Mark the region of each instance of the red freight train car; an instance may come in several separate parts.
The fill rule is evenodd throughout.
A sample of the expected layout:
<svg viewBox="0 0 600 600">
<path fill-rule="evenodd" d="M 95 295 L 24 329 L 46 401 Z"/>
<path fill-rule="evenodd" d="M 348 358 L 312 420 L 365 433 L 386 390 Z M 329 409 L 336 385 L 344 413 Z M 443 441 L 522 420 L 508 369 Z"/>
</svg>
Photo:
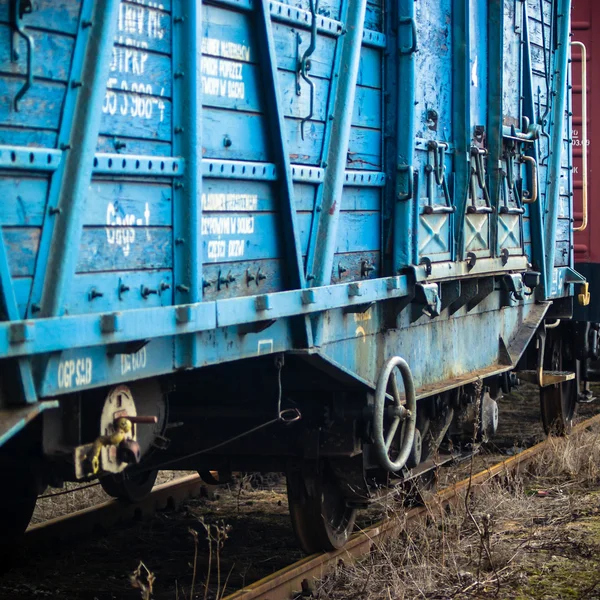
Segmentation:
<svg viewBox="0 0 600 600">
<path fill-rule="evenodd" d="M 598 334 L 600 319 L 600 118 L 594 119 L 595 103 L 600 101 L 600 2 L 596 0 L 574 0 L 572 13 L 573 107 L 573 138 L 575 240 L 574 249 L 576 270 L 586 277 L 591 295 L 591 301 L 587 306 L 575 305 L 574 316 L 579 333 L 579 339 L 588 341 L 580 346 L 583 390 L 579 400 L 590 399 L 587 371 L 589 360 L 598 360 Z"/>
</svg>

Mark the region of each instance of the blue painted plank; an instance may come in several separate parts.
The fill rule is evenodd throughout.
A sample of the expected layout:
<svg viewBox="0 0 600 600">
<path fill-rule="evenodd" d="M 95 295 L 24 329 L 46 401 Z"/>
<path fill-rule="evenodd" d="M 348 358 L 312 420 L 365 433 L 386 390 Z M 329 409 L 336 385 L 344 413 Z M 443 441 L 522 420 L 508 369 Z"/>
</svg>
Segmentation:
<svg viewBox="0 0 600 600">
<path fill-rule="evenodd" d="M 300 34 L 301 41 L 300 50 L 300 57 L 310 43 L 310 32 L 303 30 L 298 30 L 285 24 L 273 22 L 273 32 L 277 53 L 278 68 L 295 73 L 297 68 L 298 57 L 296 33 Z M 336 38 L 318 34 L 315 51 L 311 58 L 311 66 L 310 73 L 311 77 L 330 78 L 332 72 Z"/>
<path fill-rule="evenodd" d="M 264 260 L 242 261 L 233 263 L 213 264 L 206 264 L 202 267 L 205 285 L 203 296 L 204 301 L 255 295 L 280 291 L 284 289 L 283 276 L 285 272 L 285 265 L 281 259 L 268 259 Z M 219 276 L 228 282 L 224 283 L 219 283 Z M 234 281 L 229 281 L 230 276 Z"/>
<path fill-rule="evenodd" d="M 43 218 L 49 184 L 48 178 L 0 177 L 0 224 L 18 226 L 41 226 Z"/>
<path fill-rule="evenodd" d="M 220 211 L 259 212 L 271 211 L 275 210 L 276 201 L 274 197 L 273 184 L 268 182 L 260 181 L 239 181 L 224 179 L 217 179 L 205 177 L 203 181 L 202 202 L 202 211 L 207 213 Z"/>
<path fill-rule="evenodd" d="M 366 47 L 362 46 L 360 58 L 360 66 L 358 74 L 357 83 L 359 85 L 378 89 L 382 89 L 382 61 L 383 51 L 380 49 Z"/>
<path fill-rule="evenodd" d="M 348 169 L 380 170 L 382 163 L 382 136 L 380 131 L 366 128 L 352 127 L 350 135 L 348 154 Z"/>
<path fill-rule="evenodd" d="M 173 304 L 173 283 L 171 270 L 146 270 L 142 271 L 120 271 L 99 273 L 77 274 L 74 278 L 69 293 L 67 304 L 68 313 L 72 315 L 102 312 L 119 311 L 162 306 L 168 306 Z M 103 295 L 91 298 L 92 290 Z M 144 287 L 157 293 L 142 293 Z M 123 286 L 130 289 L 125 290 Z"/>
<path fill-rule="evenodd" d="M 0 125 L 14 125 L 32 128 L 40 128 L 56 130 L 59 126 L 62 104 L 66 88 L 63 84 L 45 81 L 36 80 L 31 88 L 19 103 L 19 111 L 14 111 L 13 102 L 15 96 L 24 83 L 24 78 L 9 76 L 0 77 Z"/>
<path fill-rule="evenodd" d="M 159 3 L 133 2 L 123 0 L 120 6 L 117 33 L 115 39 L 116 43 L 127 45 L 135 49 L 139 49 L 170 54 L 172 42 L 172 19 L 170 14 L 164 10 L 159 10 L 159 5 L 168 9 L 168 4 L 164 2 Z"/>
<path fill-rule="evenodd" d="M 32 276 L 39 243 L 40 232 L 40 228 L 24 227 L 15 228 L 13 227 L 3 227 L 4 242 L 5 242 L 9 265 L 12 277 L 21 276 Z"/>
<path fill-rule="evenodd" d="M 230 212 L 202 215 L 202 228 L 203 262 L 208 263 L 234 262 L 242 260 L 254 260 L 280 257 L 282 250 L 278 234 L 277 219 L 277 213 L 251 213 Z"/>
<path fill-rule="evenodd" d="M 219 158 L 226 159 L 271 162 L 271 155 L 267 148 L 266 124 L 260 115 L 235 111 L 227 112 L 212 108 L 205 108 L 203 112 L 203 157 L 208 158 Z M 232 143 L 226 146 L 225 141 Z"/>
<path fill-rule="evenodd" d="M 132 154 L 162 157 L 160 156 L 172 157 L 172 147 L 171 142 L 153 141 L 127 137 L 121 135 L 116 140 L 114 135 L 100 135 L 98 139 L 97 152 L 113 153 L 118 150 L 118 152 L 125 155 Z M 124 148 L 121 144 L 125 144 Z"/>
<path fill-rule="evenodd" d="M 251 21 L 251 15 L 247 12 L 241 12 L 211 5 L 204 3 L 203 7 L 202 52 L 203 56 L 209 56 L 240 60 L 253 63 L 257 63 L 256 40 Z"/>
<path fill-rule="evenodd" d="M 381 91 L 376 89 L 362 86 L 357 86 L 355 100 L 353 110 L 352 125 L 376 129 L 382 129 L 382 98 Z"/>
<path fill-rule="evenodd" d="M 122 227 L 113 227 L 91 228 L 87 227 L 83 231 L 76 272 L 89 272 L 144 269 L 164 269 L 172 267 L 172 230 L 168 228 L 144 227 L 140 228 Z"/>
<path fill-rule="evenodd" d="M 74 44 L 72 37 L 29 29 L 28 33 L 33 38 L 35 58 L 33 62 L 33 73 L 36 78 L 44 78 L 63 82 L 67 81 L 71 64 L 71 60 Z M 17 39 L 18 60 L 12 62 L 10 53 L 12 33 L 12 28 L 7 24 L 0 24 L 0 73 L 5 73 L 24 76 L 27 72 L 27 51 L 25 42 L 19 35 Z"/>
<path fill-rule="evenodd" d="M 107 135 L 130 137 L 160 141 L 170 141 L 172 134 L 172 101 L 153 94 L 125 92 L 111 89 L 107 91 L 102 109 L 102 117 L 100 135 Z"/>
<path fill-rule="evenodd" d="M 38 28 L 44 30 L 55 32 L 63 32 L 71 35 L 75 35 L 78 28 L 81 0 L 36 0 L 34 4 L 34 8 L 32 12 L 24 15 L 23 20 L 24 25 L 28 28 Z M 10 23 L 9 16 L 9 2 L 5 1 L 0 4 L 0 22 Z"/>
<path fill-rule="evenodd" d="M 112 383 L 126 382 L 158 375 L 171 371 L 173 367 L 173 338 L 169 337 L 151 341 L 134 355 L 122 354 L 110 355 L 104 347 L 70 350 L 54 355 L 50 359 L 40 391 L 41 396 L 46 396 L 88 389 L 111 382 Z"/>
<path fill-rule="evenodd" d="M 90 193 L 86 208 L 85 225 L 121 225 L 126 224 L 131 227 L 168 226 L 172 225 L 172 189 L 170 185 L 150 183 L 138 183 L 126 181 L 116 181 L 94 180 L 90 187 Z"/>
<path fill-rule="evenodd" d="M 12 279 L 13 288 L 17 304 L 19 314 L 21 319 L 25 318 L 26 311 L 32 282 L 32 277 L 16 277 Z"/>
<path fill-rule="evenodd" d="M 18 127 L 4 127 L 0 125 L 0 144 L 5 145 L 12 145 L 45 148 L 55 148 L 57 144 L 57 135 L 56 131 L 48 130 L 42 130 Z"/>
<path fill-rule="evenodd" d="M 157 53 L 116 44 L 113 48 L 113 54 L 107 86 L 109 89 L 126 90 L 167 98 L 172 98 L 172 62 L 170 56 L 162 55 Z"/>
<path fill-rule="evenodd" d="M 210 57 L 203 57 L 202 64 L 202 97 L 204 106 L 210 106 L 218 108 L 251 112 L 262 112 L 264 108 L 264 103 L 262 99 L 262 93 L 261 70 L 259 66 L 239 61 Z"/>
<path fill-rule="evenodd" d="M 172 233 L 170 228 L 142 227 L 113 227 L 91 228 L 84 228 L 78 259 L 77 272 L 92 272 L 141 269 L 166 269 L 172 267 Z M 29 276 L 33 274 L 34 264 L 39 244 L 40 228 L 20 227 L 3 227 L 12 276 Z"/>
</svg>

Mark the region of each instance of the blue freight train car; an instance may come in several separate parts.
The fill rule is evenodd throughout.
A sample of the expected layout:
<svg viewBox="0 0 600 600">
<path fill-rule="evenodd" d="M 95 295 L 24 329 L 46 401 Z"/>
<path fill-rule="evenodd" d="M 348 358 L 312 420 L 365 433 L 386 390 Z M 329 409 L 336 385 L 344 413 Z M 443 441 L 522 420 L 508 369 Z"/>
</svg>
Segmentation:
<svg viewBox="0 0 600 600">
<path fill-rule="evenodd" d="M 520 378 L 539 383 L 545 427 L 569 428 L 575 408 L 576 379 L 569 338 L 546 331 L 545 324 L 570 315 L 574 297 L 588 301 L 582 278 L 572 269 L 569 0 L 0 0 L 0 90 L 0 186 L 2 191 L 0 261 L 0 457 L 2 533 L 5 543 L 25 529 L 40 489 L 98 477 L 108 493 L 135 501 L 152 487 L 158 468 L 193 469 L 224 482 L 233 470 L 286 471 L 291 517 L 301 545 L 308 552 L 342 546 L 352 530 L 356 509 L 369 503 L 379 487 L 424 473 L 473 440 L 494 434 L 498 420 L 497 398 Z"/>
</svg>

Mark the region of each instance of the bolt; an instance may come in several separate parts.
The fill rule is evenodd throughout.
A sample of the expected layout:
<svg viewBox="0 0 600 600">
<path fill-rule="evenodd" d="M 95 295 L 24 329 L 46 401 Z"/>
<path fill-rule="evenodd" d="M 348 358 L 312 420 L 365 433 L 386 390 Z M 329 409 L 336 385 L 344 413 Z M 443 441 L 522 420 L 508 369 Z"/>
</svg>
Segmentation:
<svg viewBox="0 0 600 600">
<path fill-rule="evenodd" d="M 174 17 L 174 20 L 173 20 L 175 24 L 179 24 L 184 22 L 185 18 L 180 16 Z"/>
<path fill-rule="evenodd" d="M 162 292 L 170 289 L 172 287 L 168 283 L 161 281 L 159 288 L 160 292 Z"/>
<path fill-rule="evenodd" d="M 144 285 L 142 285 L 141 288 L 141 296 L 145 299 L 149 297 L 150 295 L 154 294 L 158 294 L 158 291 L 154 289 L 151 289 Z"/>
<path fill-rule="evenodd" d="M 71 145 L 66 143 L 61 143 L 59 147 L 63 151 L 71 149 Z"/>
<path fill-rule="evenodd" d="M 203 280 L 203 284 L 202 282 L 203 288 L 204 289 L 212 286 L 211 282 L 208 281 L 204 279 Z"/>
<path fill-rule="evenodd" d="M 83 85 L 81 81 L 72 81 L 71 84 L 71 88 L 74 89 L 81 87 Z"/>
<path fill-rule="evenodd" d="M 228 148 L 232 146 L 232 141 L 228 135 L 227 134 L 224 136 L 223 143 L 224 147 Z"/>
<path fill-rule="evenodd" d="M 176 126 L 174 129 L 174 133 L 176 134 L 180 134 L 184 132 L 184 128 L 180 126 Z"/>
<path fill-rule="evenodd" d="M 91 301 L 95 299 L 96 298 L 103 297 L 104 294 L 96 289 L 94 286 L 90 291 L 89 294 L 89 300 Z"/>
<path fill-rule="evenodd" d="M 186 293 L 190 291 L 190 289 L 188 286 L 181 284 L 180 284 L 176 286 L 177 291 L 181 292 L 182 293 Z"/>
<path fill-rule="evenodd" d="M 180 237 L 178 237 L 177 239 L 176 237 L 175 244 L 177 245 L 181 245 L 185 243 L 185 239 Z"/>
<path fill-rule="evenodd" d="M 178 71 L 174 72 L 174 78 L 176 79 L 183 78 L 185 74 L 184 73 L 183 71 Z"/>
<path fill-rule="evenodd" d="M 52 215 L 61 214 L 62 210 L 61 208 L 57 207 L 50 207 L 49 210 L 49 214 Z"/>
<path fill-rule="evenodd" d="M 31 306 L 31 313 L 34 314 L 40 312 L 41 308 L 38 303 L 33 303 Z"/>
<path fill-rule="evenodd" d="M 91 20 L 83 20 L 81 26 L 82 24 L 82 28 L 85 29 L 91 27 L 93 23 Z"/>
</svg>

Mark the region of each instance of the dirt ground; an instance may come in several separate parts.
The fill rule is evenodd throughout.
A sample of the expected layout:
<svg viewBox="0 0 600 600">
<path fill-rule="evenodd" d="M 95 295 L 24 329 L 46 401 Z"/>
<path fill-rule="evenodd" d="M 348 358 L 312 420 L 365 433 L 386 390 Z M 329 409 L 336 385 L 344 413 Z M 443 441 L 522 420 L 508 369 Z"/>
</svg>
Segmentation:
<svg viewBox="0 0 600 600">
<path fill-rule="evenodd" d="M 196 499 L 177 512 L 162 512 L 146 520 L 66 544 L 15 551 L 17 567 L 0 577 L 0 599 L 59 598 L 94 600 L 139 598 L 146 568 L 153 574 L 153 599 L 218 598 L 300 558 L 289 519 L 284 484 L 257 491 L 244 482 L 222 488 L 217 499 Z M 322 600 L 391 600 L 416 597 L 436 598 L 492 596 L 501 581 L 497 598 L 600 598 L 600 572 L 595 557 L 600 549 L 600 479 L 596 481 L 589 466 L 585 482 L 574 485 L 575 475 L 562 473 L 550 481 L 539 479 L 532 483 L 515 485 L 517 496 L 506 496 L 499 487 L 496 494 L 499 505 L 474 505 L 473 514 L 480 527 L 482 515 L 493 514 L 489 525 L 494 533 L 494 549 L 508 547 L 502 556 L 513 551 L 504 542 L 509 539 L 525 562 L 507 556 L 490 570 L 485 556 L 477 567 L 482 542 L 473 525 L 461 531 L 459 538 L 446 537 L 440 548 L 435 546 L 441 525 L 434 522 L 427 534 L 402 549 L 409 562 L 389 563 L 374 555 L 390 582 L 396 572 L 416 573 L 423 569 L 421 544 L 449 558 L 448 546 L 457 546 L 467 539 L 466 557 L 455 553 L 456 570 L 441 570 L 442 578 L 428 577 L 431 588 L 413 588 L 404 581 L 401 587 L 390 587 L 375 575 L 377 568 L 366 563 L 323 582 L 318 598 Z M 485 446 L 476 458 L 475 471 L 544 437 L 538 421 L 538 394 L 526 389 L 503 399 L 500 406 L 500 429 L 494 442 Z M 37 508 L 36 519 L 45 519 L 104 498 L 98 487 L 80 492 L 78 501 L 68 495 L 54 498 Z M 469 465 L 462 465 L 453 472 L 446 470 L 446 481 L 462 478 Z M 464 514 L 441 526 L 442 530 L 468 520 Z M 588 405 L 583 411 L 586 416 L 596 413 L 596 405 Z M 131 578 L 141 561 L 140 575 Z M 600 452 L 594 456 L 600 469 Z M 352 584 L 358 573 L 360 586 Z M 508 567 L 499 577 L 494 573 Z M 566 588 L 552 588 L 553 582 Z M 595 439 L 587 445 L 596 448 Z"/>
</svg>

